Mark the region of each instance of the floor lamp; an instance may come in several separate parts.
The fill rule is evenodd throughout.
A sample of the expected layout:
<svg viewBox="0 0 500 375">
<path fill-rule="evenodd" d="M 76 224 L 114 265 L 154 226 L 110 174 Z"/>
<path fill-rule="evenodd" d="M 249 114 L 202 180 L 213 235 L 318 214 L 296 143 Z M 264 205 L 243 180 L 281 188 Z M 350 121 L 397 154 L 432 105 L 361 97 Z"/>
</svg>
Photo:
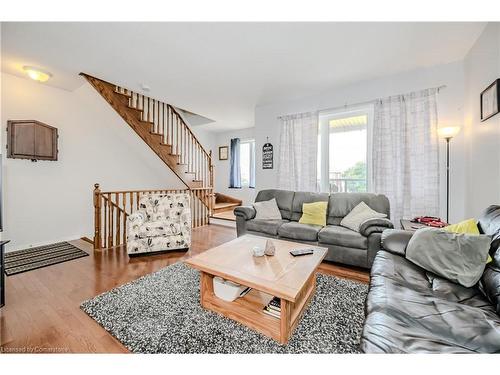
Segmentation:
<svg viewBox="0 0 500 375">
<path fill-rule="evenodd" d="M 450 141 L 453 137 L 457 135 L 461 128 L 457 126 L 451 126 L 449 127 L 438 128 L 438 135 L 446 140 L 446 222 L 449 223 L 449 187 L 450 165 Z"/>
</svg>

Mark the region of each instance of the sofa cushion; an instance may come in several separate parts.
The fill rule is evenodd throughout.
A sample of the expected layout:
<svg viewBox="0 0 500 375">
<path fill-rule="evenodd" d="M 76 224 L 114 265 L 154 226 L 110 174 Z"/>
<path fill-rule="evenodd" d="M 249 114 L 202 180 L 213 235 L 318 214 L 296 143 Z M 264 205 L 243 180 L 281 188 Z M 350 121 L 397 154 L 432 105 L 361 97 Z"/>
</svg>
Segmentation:
<svg viewBox="0 0 500 375">
<path fill-rule="evenodd" d="M 248 230 L 253 231 L 264 233 L 271 235 L 278 235 L 278 230 L 284 223 L 288 223 L 288 220 L 265 220 L 253 219 L 246 222 L 247 228 Z"/>
<path fill-rule="evenodd" d="M 295 193 L 292 191 L 273 189 L 260 190 L 255 198 L 255 202 L 267 201 L 271 199 L 275 198 L 282 218 L 289 220 L 291 217 L 292 206 L 293 198 Z"/>
<path fill-rule="evenodd" d="M 366 317 L 361 340 L 361 348 L 364 352 L 405 353 L 451 353 L 480 352 L 491 353 L 500 351 L 500 319 L 493 307 L 477 287 L 466 288 L 428 272 L 400 256 L 383 251 L 379 251 L 375 259 L 371 273 L 370 287 L 366 305 Z"/>
<path fill-rule="evenodd" d="M 293 199 L 291 218 L 292 221 L 299 221 L 303 213 L 303 203 L 324 202 L 328 202 L 329 195 L 326 193 L 299 192 L 298 192 L 296 192 Z"/>
<path fill-rule="evenodd" d="M 362 249 L 367 249 L 367 243 L 368 245 L 367 237 L 362 236 L 360 233 L 351 230 L 340 226 L 336 226 L 328 225 L 320 231 L 318 237 L 320 242 L 322 243 L 355 248 Z"/>
<path fill-rule="evenodd" d="M 305 241 L 317 241 L 318 237 L 318 233 L 322 228 L 322 226 L 309 224 L 302 224 L 292 221 L 280 226 L 278 230 L 279 236 L 287 238 Z"/>
<path fill-rule="evenodd" d="M 339 225 L 341 220 L 355 207 L 361 202 L 365 203 L 372 209 L 380 213 L 386 214 L 388 219 L 390 216 L 390 206 L 388 198 L 383 195 L 379 195 L 371 193 L 335 193 L 330 195 L 329 200 L 327 224 L 335 225 Z"/>
</svg>

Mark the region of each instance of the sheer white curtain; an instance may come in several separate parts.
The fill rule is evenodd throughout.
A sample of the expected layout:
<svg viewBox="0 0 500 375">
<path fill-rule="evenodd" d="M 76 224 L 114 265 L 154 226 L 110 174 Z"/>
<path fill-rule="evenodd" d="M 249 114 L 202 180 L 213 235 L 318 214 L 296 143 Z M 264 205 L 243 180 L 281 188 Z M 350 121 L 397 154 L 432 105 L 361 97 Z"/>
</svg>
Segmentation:
<svg viewBox="0 0 500 375">
<path fill-rule="evenodd" d="M 380 99 L 375 102 L 375 109 L 373 129 L 373 145 L 372 150 L 374 191 L 385 195 L 390 199 L 392 221 L 398 226 L 401 218 L 410 218 L 422 215 L 439 216 L 439 163 L 437 125 L 437 105 L 436 101 L 437 89 L 428 89 L 422 91 Z"/>
<path fill-rule="evenodd" d="M 318 112 L 312 112 L 286 116 L 281 117 L 282 122 L 281 129 L 278 170 L 278 186 L 282 189 L 298 191 L 317 191 L 317 164 L 318 142 Z"/>
</svg>

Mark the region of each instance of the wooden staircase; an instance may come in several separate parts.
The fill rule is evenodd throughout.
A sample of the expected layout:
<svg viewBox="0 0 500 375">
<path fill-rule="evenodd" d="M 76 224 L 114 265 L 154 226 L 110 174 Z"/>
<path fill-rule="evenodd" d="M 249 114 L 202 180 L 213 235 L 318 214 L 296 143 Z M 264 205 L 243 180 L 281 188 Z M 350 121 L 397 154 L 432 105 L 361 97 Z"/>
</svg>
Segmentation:
<svg viewBox="0 0 500 375">
<path fill-rule="evenodd" d="M 80 73 L 101 95 L 171 170 L 175 173 L 188 189 L 213 188 L 213 169 L 211 153 L 206 151 L 176 109 L 171 105 L 94 77 L 84 73 Z M 208 208 L 210 199 L 214 200 L 212 193 L 204 199 L 204 203 Z"/>
<path fill-rule="evenodd" d="M 213 167 L 211 153 L 206 151 L 176 109 L 171 105 L 94 77 L 84 73 L 80 73 L 112 107 L 137 134 L 178 177 L 185 185 L 187 189 L 176 189 L 120 191 L 100 191 L 99 184 L 95 184 L 94 195 L 94 249 L 112 248 L 126 243 L 126 223 L 127 217 L 138 209 L 140 196 L 146 194 L 188 193 L 191 198 L 192 228 L 207 225 L 212 214 L 214 204 L 213 181 Z"/>
<path fill-rule="evenodd" d="M 215 193 L 215 197 L 213 210 L 213 214 L 216 214 L 222 212 L 229 211 L 233 211 L 235 207 L 241 206 L 242 204 L 242 200 L 234 198 L 224 194 L 219 193 Z"/>
</svg>

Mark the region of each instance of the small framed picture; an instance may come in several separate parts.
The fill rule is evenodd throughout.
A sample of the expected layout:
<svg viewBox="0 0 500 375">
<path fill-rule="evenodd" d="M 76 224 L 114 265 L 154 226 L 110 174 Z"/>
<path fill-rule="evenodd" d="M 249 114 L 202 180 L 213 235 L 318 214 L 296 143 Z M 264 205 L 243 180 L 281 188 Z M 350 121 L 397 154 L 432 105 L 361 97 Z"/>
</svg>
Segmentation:
<svg viewBox="0 0 500 375">
<path fill-rule="evenodd" d="M 500 107 L 500 99 L 499 95 L 500 83 L 500 79 L 497 79 L 482 92 L 480 96 L 481 112 L 481 121 L 484 121 L 499 113 Z"/>
<path fill-rule="evenodd" d="M 228 146 L 220 146 L 219 149 L 219 160 L 228 160 Z"/>
</svg>

